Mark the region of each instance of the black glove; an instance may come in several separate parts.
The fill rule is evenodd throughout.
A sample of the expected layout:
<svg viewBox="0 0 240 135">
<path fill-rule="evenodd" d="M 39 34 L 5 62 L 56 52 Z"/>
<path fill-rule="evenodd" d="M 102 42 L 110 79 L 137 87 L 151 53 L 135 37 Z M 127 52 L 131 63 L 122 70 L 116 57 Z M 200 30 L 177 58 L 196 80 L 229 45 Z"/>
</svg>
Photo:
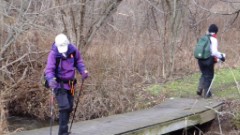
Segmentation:
<svg viewBox="0 0 240 135">
<path fill-rule="evenodd" d="M 219 59 L 223 62 L 225 62 L 225 54 L 221 54 L 222 57 Z"/>
</svg>

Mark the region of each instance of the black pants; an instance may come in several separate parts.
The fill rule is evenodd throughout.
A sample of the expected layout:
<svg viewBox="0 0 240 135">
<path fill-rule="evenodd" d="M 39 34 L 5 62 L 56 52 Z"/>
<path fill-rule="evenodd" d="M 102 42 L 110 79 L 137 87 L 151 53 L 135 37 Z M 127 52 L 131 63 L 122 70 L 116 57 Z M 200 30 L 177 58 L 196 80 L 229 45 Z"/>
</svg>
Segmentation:
<svg viewBox="0 0 240 135">
<path fill-rule="evenodd" d="M 209 59 L 203 60 L 198 60 L 198 64 L 201 72 L 201 76 L 199 82 L 198 91 L 201 92 L 204 90 L 205 90 L 205 92 L 208 90 L 211 84 L 212 80 L 214 76 L 214 57 L 210 56 L 212 57 L 207 58 Z"/>
<path fill-rule="evenodd" d="M 70 116 L 70 112 L 71 113 L 73 108 L 73 104 L 74 98 L 69 90 L 61 89 L 61 88 L 59 89 L 55 89 L 54 91 L 56 98 L 59 110 L 59 130 L 58 135 L 68 135 L 68 124 Z"/>
</svg>

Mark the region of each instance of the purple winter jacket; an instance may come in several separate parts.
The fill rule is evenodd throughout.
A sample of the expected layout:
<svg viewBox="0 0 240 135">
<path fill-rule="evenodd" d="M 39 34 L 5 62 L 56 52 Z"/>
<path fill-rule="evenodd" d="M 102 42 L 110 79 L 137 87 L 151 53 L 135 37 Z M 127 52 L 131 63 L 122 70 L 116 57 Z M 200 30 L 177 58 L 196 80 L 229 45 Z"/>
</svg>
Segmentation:
<svg viewBox="0 0 240 135">
<path fill-rule="evenodd" d="M 75 67 L 81 75 L 83 74 L 85 70 L 85 66 L 83 60 L 79 51 L 75 45 L 71 44 L 68 45 L 68 50 L 66 53 L 67 56 L 69 56 L 75 52 L 76 68 L 74 65 L 74 57 L 69 57 L 65 58 L 61 53 L 60 54 L 54 42 L 51 49 L 51 50 L 48 56 L 47 65 L 45 69 L 45 72 L 46 78 L 48 81 L 54 78 L 59 78 L 63 80 L 71 80 L 75 78 Z M 57 71 L 57 75 L 55 75 L 56 63 L 56 59 L 59 58 L 60 58 L 60 60 Z M 70 88 L 68 84 L 64 84 L 64 89 L 70 90 Z M 60 84 L 59 82 L 57 88 L 61 88 Z"/>
</svg>

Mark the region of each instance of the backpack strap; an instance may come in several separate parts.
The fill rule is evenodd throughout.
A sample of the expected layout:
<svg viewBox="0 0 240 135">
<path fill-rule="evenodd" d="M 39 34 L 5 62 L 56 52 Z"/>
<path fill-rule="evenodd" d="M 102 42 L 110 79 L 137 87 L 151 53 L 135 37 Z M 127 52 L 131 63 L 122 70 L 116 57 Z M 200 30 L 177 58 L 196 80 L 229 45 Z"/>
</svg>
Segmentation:
<svg viewBox="0 0 240 135">
<path fill-rule="evenodd" d="M 57 77 L 58 69 L 59 63 L 60 65 L 61 58 L 56 58 L 55 71 L 56 79 Z"/>
<path fill-rule="evenodd" d="M 58 67 L 60 63 L 61 59 L 62 58 L 56 57 L 56 63 L 55 68 L 56 66 L 55 73 L 56 75 L 57 73 Z M 74 59 L 74 66 L 78 65 L 77 64 L 77 60 L 75 56 L 76 55 L 76 51 L 72 52 L 74 53 L 69 54 L 68 58 L 72 57 L 70 56 L 73 55 Z"/>
<path fill-rule="evenodd" d="M 63 80 L 58 77 L 57 78 L 58 69 L 59 63 L 60 65 L 61 58 L 57 57 L 56 59 L 56 63 L 55 67 L 56 65 L 55 74 L 58 82 L 68 83 L 69 81 L 73 81 L 71 80 Z M 67 59 L 73 57 L 74 59 L 74 65 L 76 68 L 77 62 L 77 60 L 75 56 L 76 55 L 76 51 L 74 51 L 74 52 L 69 54 L 67 57 Z"/>
<path fill-rule="evenodd" d="M 70 87 L 71 92 L 70 90 L 71 93 L 73 97 L 75 92 L 74 87 L 74 86 L 77 82 L 77 80 L 75 78 L 71 80 L 66 80 L 60 79 L 58 76 L 57 78 L 57 82 L 61 84 L 60 85 L 61 89 L 64 89 L 64 84 L 68 84 Z M 74 52 L 68 55 L 67 58 L 67 59 L 73 57 L 74 59 L 74 65 L 76 68 L 77 62 L 77 60 L 75 56 L 76 55 L 76 51 L 74 51 Z M 61 58 L 56 58 L 56 70 L 55 72 L 57 76 L 57 71 Z"/>
<path fill-rule="evenodd" d="M 73 55 L 74 59 L 74 64 L 75 68 L 77 65 L 76 52 L 75 50 L 74 52 L 69 55 Z"/>
<path fill-rule="evenodd" d="M 208 39 L 209 39 L 211 45 L 211 39 L 209 38 L 213 35 L 210 34 L 207 34 Z"/>
</svg>

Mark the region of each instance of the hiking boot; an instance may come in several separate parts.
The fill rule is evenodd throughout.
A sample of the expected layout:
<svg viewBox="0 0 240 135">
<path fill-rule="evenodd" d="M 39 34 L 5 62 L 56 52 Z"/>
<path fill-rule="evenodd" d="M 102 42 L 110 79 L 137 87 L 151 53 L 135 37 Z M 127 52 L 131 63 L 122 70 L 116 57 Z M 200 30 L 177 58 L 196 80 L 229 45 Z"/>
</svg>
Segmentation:
<svg viewBox="0 0 240 135">
<path fill-rule="evenodd" d="M 206 97 L 204 98 L 208 98 L 212 97 L 212 93 L 210 92 L 204 96 Z"/>
<path fill-rule="evenodd" d="M 198 91 L 197 92 L 196 91 L 197 95 L 201 96 L 202 94 L 202 92 Z"/>
<path fill-rule="evenodd" d="M 202 96 L 202 91 L 204 90 L 200 89 L 199 90 L 198 89 L 196 93 L 198 94 L 196 95 Z"/>
</svg>

